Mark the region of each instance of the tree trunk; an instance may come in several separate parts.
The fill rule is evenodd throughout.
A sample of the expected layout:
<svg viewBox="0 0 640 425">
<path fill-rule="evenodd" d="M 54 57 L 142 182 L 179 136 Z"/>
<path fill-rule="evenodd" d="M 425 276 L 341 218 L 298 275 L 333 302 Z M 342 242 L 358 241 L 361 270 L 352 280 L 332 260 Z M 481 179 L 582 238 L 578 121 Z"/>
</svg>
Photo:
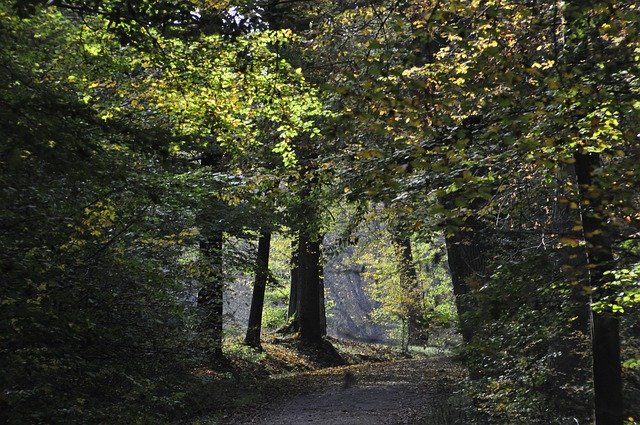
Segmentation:
<svg viewBox="0 0 640 425">
<path fill-rule="evenodd" d="M 410 239 L 398 236 L 396 236 L 394 241 L 399 250 L 401 264 L 400 269 L 401 283 L 403 287 L 410 299 L 408 308 L 407 323 L 407 344 L 421 344 L 422 327 L 420 322 L 422 301 L 421 299 L 414 299 L 422 296 L 419 286 L 418 280 L 418 276 L 413 259 L 411 243 Z"/>
<path fill-rule="evenodd" d="M 298 241 L 293 240 L 291 244 L 291 262 L 290 293 L 287 317 L 290 319 L 295 317 L 297 321 L 297 316 L 299 309 L 299 268 Z"/>
<path fill-rule="evenodd" d="M 255 274 L 255 278 L 249 317 L 248 325 L 245 339 L 245 343 L 250 346 L 256 347 L 260 347 L 260 339 L 265 291 L 268 277 L 268 267 L 270 246 L 271 234 L 267 231 L 262 231 L 259 239 Z"/>
<path fill-rule="evenodd" d="M 223 255 L 224 234 L 222 228 L 210 225 L 210 210 L 218 201 L 214 200 L 206 205 L 200 213 L 198 218 L 201 237 L 199 244 L 199 250 L 208 270 L 203 271 L 201 286 L 198 294 L 197 303 L 201 319 L 199 324 L 199 328 L 203 335 L 210 340 L 211 358 L 215 363 L 223 357 L 222 347 L 223 343 L 223 292 L 224 288 Z M 219 166 L 220 155 L 208 154 L 203 156 L 201 162 L 202 166 L 215 168 Z"/>
<path fill-rule="evenodd" d="M 577 179 L 580 189 L 582 224 L 589 265 L 589 279 L 593 292 L 593 300 L 598 302 L 610 294 L 606 287 L 609 279 L 605 272 L 609 270 L 613 261 L 610 232 L 603 216 L 603 195 L 593 185 L 593 172 L 600 164 L 599 155 L 594 153 L 576 153 L 575 158 L 575 166 Z M 610 312 L 592 312 L 592 327 L 593 370 L 596 425 L 622 425 L 624 418 L 623 411 L 620 351 L 619 318 Z"/>
<path fill-rule="evenodd" d="M 449 267 L 462 336 L 465 343 L 470 343 L 474 335 L 474 327 L 468 316 L 473 310 L 473 305 L 470 296 L 471 291 L 480 287 L 486 279 L 486 267 L 484 257 L 475 226 L 470 226 L 470 229 L 457 229 L 454 234 L 445 236 Z M 471 222 L 470 218 L 467 222 Z"/>
<path fill-rule="evenodd" d="M 298 320 L 301 339 L 307 342 L 314 343 L 319 343 L 322 339 L 322 334 L 320 300 L 320 241 L 316 238 L 310 237 L 305 230 L 301 230 L 299 238 L 299 294 L 300 298 L 299 303 Z"/>
<path fill-rule="evenodd" d="M 201 288 L 198 293 L 197 304 L 201 313 L 200 329 L 205 335 L 211 339 L 211 355 L 214 361 L 222 359 L 223 316 L 223 272 L 222 265 L 223 231 L 214 231 L 207 235 L 203 235 L 203 239 L 199 243 L 200 252 L 209 268 L 204 275 L 205 277 Z"/>
<path fill-rule="evenodd" d="M 558 410 L 578 419 L 580 423 L 588 423 L 593 421 L 593 397 L 570 389 L 581 388 L 589 388 L 592 384 L 590 346 L 591 299 L 586 290 L 589 286 L 586 251 L 584 246 L 565 244 L 555 251 L 555 270 L 569 295 L 556 297 L 551 301 L 558 303 L 560 327 L 549 343 L 549 366 L 551 370 L 551 390 Z M 574 230 L 576 223 L 580 223 L 579 210 L 571 208 L 569 200 L 576 193 L 569 193 L 564 189 L 570 180 L 575 180 L 575 171 L 573 167 L 563 166 L 557 176 L 559 183 L 552 218 L 552 229 L 555 234 L 579 240 L 582 236 L 579 231 Z"/>
</svg>

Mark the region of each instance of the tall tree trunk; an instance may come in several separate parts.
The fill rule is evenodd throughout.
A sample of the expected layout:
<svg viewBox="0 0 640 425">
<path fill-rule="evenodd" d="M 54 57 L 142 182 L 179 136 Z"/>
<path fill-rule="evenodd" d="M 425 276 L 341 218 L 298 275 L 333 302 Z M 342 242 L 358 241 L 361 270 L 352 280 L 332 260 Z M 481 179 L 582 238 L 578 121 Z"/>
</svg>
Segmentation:
<svg viewBox="0 0 640 425">
<path fill-rule="evenodd" d="M 316 190 L 320 186 L 318 174 L 317 161 L 319 153 L 313 143 L 299 145 L 296 154 L 300 162 L 299 203 L 296 207 L 296 222 L 294 227 L 298 229 L 298 245 L 297 249 L 298 261 L 297 286 L 296 318 L 300 339 L 310 343 L 322 343 L 323 332 L 321 303 L 324 298 L 320 296 L 321 286 L 321 266 L 320 262 L 322 237 L 318 233 L 319 207 Z"/>
<path fill-rule="evenodd" d="M 264 303 L 265 291 L 269 273 L 268 269 L 271 233 L 268 231 L 262 231 L 259 239 L 254 284 L 248 324 L 245 340 L 245 344 L 255 347 L 259 347 L 261 331 L 263 307 Z"/>
<path fill-rule="evenodd" d="M 291 265 L 290 286 L 290 293 L 287 316 L 290 320 L 294 316 L 296 321 L 299 308 L 299 256 L 298 241 L 293 240 L 291 244 L 291 260 L 290 267 Z"/>
<path fill-rule="evenodd" d="M 568 295 L 553 298 L 558 300 L 560 326 L 558 331 L 549 341 L 549 365 L 552 372 L 551 378 L 552 392 L 558 410 L 576 418 L 582 423 L 588 423 L 593 420 L 593 398 L 567 389 L 588 388 L 592 385 L 590 346 L 591 299 L 586 290 L 589 286 L 586 251 L 584 246 L 565 244 L 555 251 L 555 268 Z M 573 167 L 564 165 L 557 176 L 559 183 L 552 218 L 552 230 L 555 234 L 574 239 L 582 238 L 581 232 L 575 230 L 576 223 L 580 223 L 579 210 L 570 207 L 569 199 L 576 193 L 570 193 L 565 189 L 575 178 L 575 171 Z"/>
<path fill-rule="evenodd" d="M 603 194 L 593 184 L 593 172 L 600 164 L 599 155 L 594 153 L 576 153 L 575 158 L 576 175 L 580 190 L 582 223 L 589 264 L 589 279 L 593 292 L 593 300 L 598 302 L 610 294 L 606 286 L 609 280 L 605 272 L 609 270 L 613 261 L 610 232 L 603 216 Z M 621 425 L 623 421 L 622 377 L 621 373 L 620 350 L 619 318 L 610 312 L 601 312 L 593 311 L 592 316 L 592 337 L 594 392 L 596 425 Z"/>
<path fill-rule="evenodd" d="M 223 326 L 223 264 L 222 260 L 223 238 L 223 232 L 219 230 L 205 234 L 199 244 L 200 252 L 208 266 L 208 270 L 204 274 L 205 278 L 198 293 L 197 304 L 201 313 L 200 329 L 205 335 L 211 339 L 211 356 L 215 362 L 222 358 Z"/>
<path fill-rule="evenodd" d="M 320 242 L 317 237 L 313 237 L 308 234 L 306 230 L 301 230 L 299 238 L 299 297 L 300 295 L 298 317 L 300 334 L 300 338 L 306 342 L 317 343 L 321 342 L 322 338 L 322 333 L 320 305 Z"/>
<path fill-rule="evenodd" d="M 467 344 L 471 342 L 475 333 L 474 325 L 469 316 L 474 309 L 472 294 L 473 290 L 480 288 L 488 279 L 484 251 L 486 247 L 481 243 L 483 236 L 481 232 L 487 228 L 473 216 L 465 217 L 461 227 L 451 222 L 456 228 L 453 234 L 446 233 L 445 242 L 450 272 L 460 328 L 463 340 Z M 466 136 L 472 144 L 474 140 L 474 130 L 482 125 L 483 119 L 479 114 L 464 118 L 462 128 Z M 468 201 L 468 206 L 475 215 L 487 201 L 479 197 Z M 455 194 L 441 198 L 442 204 L 448 209 L 454 212 L 457 208 Z M 481 166 L 475 173 L 480 176 L 484 175 L 488 170 Z M 496 189 L 492 186 L 491 193 Z"/>
<path fill-rule="evenodd" d="M 399 249 L 401 263 L 400 268 L 401 283 L 408 296 L 411 298 L 408 308 L 407 323 L 407 344 L 422 344 L 421 338 L 422 332 L 420 320 L 421 316 L 420 308 L 422 304 L 421 299 L 415 301 L 413 298 L 422 296 L 419 286 L 417 271 L 413 259 L 411 243 L 410 239 L 397 235 L 394 242 Z"/>
<path fill-rule="evenodd" d="M 589 280 L 593 295 L 593 301 L 597 302 L 609 295 L 607 287 L 609 276 L 605 273 L 612 265 L 613 260 L 611 230 L 607 224 L 604 215 L 604 201 L 602 188 L 597 188 L 593 183 L 594 172 L 600 165 L 600 155 L 584 150 L 574 154 L 576 176 L 580 191 L 580 207 L 582 215 L 582 225 L 588 260 Z M 592 347 L 595 413 L 597 425 L 622 425 L 624 420 L 623 410 L 620 350 L 619 319 L 610 312 L 602 312 L 592 311 Z M 609 7 L 607 2 L 588 2 L 573 0 L 566 2 L 563 11 L 565 40 L 564 53 L 564 68 L 583 71 L 588 75 L 589 69 L 584 69 L 585 64 L 590 67 L 593 62 L 593 49 L 598 47 L 594 42 L 598 36 L 600 23 L 596 18 L 600 12 L 596 12 L 594 6 Z"/>
<path fill-rule="evenodd" d="M 449 267 L 462 336 L 465 343 L 471 342 L 475 333 L 473 325 L 468 316 L 473 310 L 473 305 L 470 295 L 473 289 L 478 289 L 487 278 L 485 260 L 476 225 L 472 225 L 455 231 L 454 235 L 447 235 L 445 238 Z M 468 219 L 467 224 L 473 223 L 472 219 Z"/>
<path fill-rule="evenodd" d="M 201 237 L 199 244 L 199 250 L 207 268 L 202 275 L 201 287 L 198 293 L 197 303 L 201 319 L 199 325 L 200 332 L 211 341 L 211 358 L 215 362 L 223 358 L 223 293 L 224 289 L 223 254 L 224 233 L 222 228 L 212 225 L 209 211 L 219 202 L 213 199 L 199 214 L 198 218 Z M 202 166 L 215 168 L 219 167 L 220 155 L 208 154 L 203 156 L 201 162 Z"/>
</svg>

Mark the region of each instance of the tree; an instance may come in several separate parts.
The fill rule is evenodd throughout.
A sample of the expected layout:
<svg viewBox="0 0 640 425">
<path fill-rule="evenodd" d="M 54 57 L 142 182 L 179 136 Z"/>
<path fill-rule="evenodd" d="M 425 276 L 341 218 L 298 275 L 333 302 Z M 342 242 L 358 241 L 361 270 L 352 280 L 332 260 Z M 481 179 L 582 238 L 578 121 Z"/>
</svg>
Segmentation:
<svg viewBox="0 0 640 425">
<path fill-rule="evenodd" d="M 366 291 L 376 304 L 372 312 L 372 319 L 387 328 L 392 338 L 399 341 L 404 353 L 408 350 L 409 345 L 426 344 L 427 328 L 425 318 L 427 311 L 425 300 L 424 276 L 419 276 L 411 250 L 407 250 L 407 243 L 410 239 L 398 237 L 397 229 L 391 230 L 370 223 L 368 227 L 359 231 L 362 233 L 353 260 L 364 267 L 363 277 L 367 283 Z"/>
<path fill-rule="evenodd" d="M 299 134 L 312 133 L 314 117 L 323 112 L 303 76 L 277 55 L 278 46 L 292 40 L 292 32 L 256 31 L 257 25 L 229 34 L 229 24 L 203 21 L 219 13 L 200 7 L 202 21 L 195 18 L 193 3 L 181 2 L 158 11 L 152 2 L 67 2 L 58 7 L 34 2 L 15 2 L 22 17 L 16 16 L 12 1 L 0 2 L 0 67 L 3 79 L 0 134 L 3 187 L 1 213 L 3 232 L 2 271 L 8 284 L 2 288 L 3 366 L 3 388 L 10 388 L 11 396 L 2 402 L 2 416 L 12 421 L 169 421 L 181 396 L 177 386 L 189 384 L 192 369 L 210 361 L 197 349 L 204 340 L 196 331 L 195 310 L 184 301 L 192 296 L 191 283 L 198 278 L 203 287 L 198 297 L 214 360 L 220 356 L 222 279 L 229 271 L 229 246 L 223 245 L 224 236 L 252 226 L 243 203 L 265 175 L 252 179 L 247 159 L 259 145 L 267 161 L 276 158 L 278 172 L 295 168 L 291 142 Z M 250 182 L 239 191 L 239 181 Z"/>
<path fill-rule="evenodd" d="M 561 408 L 582 421 L 589 421 L 593 414 L 593 397 L 572 393 L 568 389 L 590 386 L 592 378 L 591 367 L 591 360 L 587 354 L 590 350 L 591 330 L 591 302 L 589 291 L 584 289 L 589 287 L 586 251 L 584 246 L 574 243 L 558 243 L 554 254 L 551 258 L 554 269 L 558 270 L 557 297 L 550 301 L 562 312 L 563 321 L 549 343 L 549 352 L 554 354 L 550 360 L 553 380 L 552 384 L 555 389 L 556 398 L 567 404 Z M 558 240 L 580 241 L 582 228 L 575 225 L 580 221 L 579 210 L 571 207 L 571 201 L 577 206 L 575 172 L 572 164 L 562 164 L 557 173 L 557 186 L 550 228 Z"/>
<path fill-rule="evenodd" d="M 201 272 L 201 284 L 198 292 L 197 301 L 201 316 L 200 329 L 211 351 L 211 359 L 213 363 L 220 361 L 223 356 L 222 348 L 223 344 L 223 312 L 224 274 L 223 265 L 224 229 L 214 218 L 217 214 L 211 211 L 216 208 L 225 208 L 223 203 L 214 201 L 211 205 L 206 205 L 200 213 L 199 224 L 200 239 L 199 244 L 200 255 L 203 263 L 203 268 Z M 219 166 L 219 159 L 210 154 L 202 158 L 201 165 L 213 171 Z"/>
<path fill-rule="evenodd" d="M 311 234 L 304 230 L 301 230 L 299 236 L 299 249 L 298 253 L 299 263 L 299 300 L 298 321 L 300 337 L 303 341 L 316 344 L 321 342 L 323 334 L 321 308 L 320 304 L 322 300 L 320 296 L 321 285 L 320 276 L 321 241 L 317 235 Z"/>
<path fill-rule="evenodd" d="M 515 236 L 538 233 L 543 243 L 580 244 L 579 239 L 556 234 L 550 239 L 546 238 L 550 221 L 548 195 L 558 169 L 576 161 L 575 153 L 603 155 L 602 167 L 596 168 L 597 183 L 591 186 L 592 196 L 609 192 L 608 202 L 600 202 L 602 212 L 595 213 L 603 225 L 614 225 L 619 233 L 627 224 L 637 228 L 637 221 L 630 219 L 637 209 L 637 199 L 620 186 L 638 174 L 630 159 L 637 157 L 631 121 L 639 115 L 633 99 L 638 94 L 637 67 L 633 52 L 638 46 L 637 28 L 631 24 L 638 14 L 630 3 L 563 6 L 555 3 L 507 4 L 447 1 L 421 8 L 416 4 L 397 5 L 381 2 L 346 12 L 332 24 L 340 29 L 341 45 L 355 52 L 333 82 L 345 114 L 359 123 L 346 128 L 346 143 L 344 191 L 391 199 L 402 205 L 412 202 L 416 226 L 428 218 L 439 218 L 442 225 L 489 230 L 466 235 L 466 246 L 473 246 L 471 236 L 491 240 L 518 251 Z M 505 251 L 481 252 L 493 261 L 485 276 L 490 276 L 507 261 L 496 258 Z M 595 287 L 607 301 L 596 303 L 608 310 L 621 309 L 607 289 Z M 482 123 L 470 137 L 464 121 L 479 116 Z M 410 54 L 410 41 L 418 39 L 426 47 L 415 55 Z M 533 214 L 527 203 L 541 206 L 544 214 Z M 580 310 L 581 296 L 571 301 L 580 304 L 564 311 Z M 437 199 L 451 199 L 451 206 L 444 207 Z M 493 278 L 482 283 L 483 290 L 497 281 Z M 483 200 L 480 208 L 472 207 L 479 198 Z M 474 220 L 474 226 L 465 225 L 466 219 Z M 572 8 L 579 11 L 577 19 L 572 15 Z M 471 255 L 472 263 L 481 256 Z M 537 190 L 539 198 L 529 196 Z M 572 259 L 567 266 L 577 265 Z"/>
<path fill-rule="evenodd" d="M 620 349 L 620 340 L 619 317 L 613 312 L 597 310 L 593 312 L 592 325 L 593 366 L 596 424 L 622 424 L 624 420 Z M 582 225 L 587 248 L 590 285 L 597 295 L 596 302 L 611 295 L 611 291 L 607 286 L 610 277 L 605 273 L 611 269 L 614 258 L 611 246 L 611 232 L 602 219 L 602 196 L 596 192 L 594 197 L 593 174 L 600 161 L 599 155 L 578 153 L 576 157 L 576 173 L 581 192 L 582 218 Z"/>
<path fill-rule="evenodd" d="M 222 285 L 238 260 L 225 237 L 252 237 L 263 228 L 289 227 L 298 239 L 289 313 L 297 318 L 302 340 L 319 343 L 324 329 L 321 241 L 330 224 L 327 211 L 336 200 L 368 205 L 385 202 L 399 229 L 393 260 L 371 269 L 389 300 L 386 313 L 408 324 L 410 339 L 417 317 L 421 270 L 412 254 L 435 233 L 445 235 L 468 361 L 477 372 L 478 404 L 507 422 L 530 423 L 590 418 L 578 410 L 551 411 L 558 394 L 584 395 L 586 380 L 579 358 L 581 345 L 560 344 L 560 337 L 586 333 L 586 297 L 592 297 L 596 420 L 619 424 L 623 418 L 619 325 L 637 303 L 639 205 L 637 127 L 640 117 L 638 7 L 630 0 L 594 3 L 543 1 L 307 1 L 170 2 L 160 5 L 144 0 L 40 2 L 0 2 L 0 228 L 0 267 L 7 284 L 1 288 L 3 365 L 7 364 L 2 411 L 18 422 L 41 421 L 74 422 L 89 410 L 97 423 L 114 417 L 114 406 L 125 405 L 137 421 L 156 421 L 162 414 L 150 408 L 152 399 L 172 404 L 163 394 L 198 366 L 222 356 Z M 248 340 L 259 343 L 264 274 L 256 270 L 255 301 Z M 579 379 L 562 381 L 571 388 L 553 389 L 554 355 L 572 348 L 566 372 Z M 198 309 L 183 305 L 192 281 L 199 280 Z M 194 331 L 198 310 L 209 338 Z M 100 395 L 82 396 L 97 378 Z M 266 190 L 274 193 L 257 209 Z M 574 166 L 576 177 L 564 178 Z"/>
<path fill-rule="evenodd" d="M 305 235 L 301 229 L 297 234 L 296 239 L 292 240 L 291 246 L 290 269 L 290 289 L 288 302 L 287 315 L 289 322 L 281 331 L 285 333 L 301 332 L 299 318 L 303 308 L 312 309 L 310 317 L 317 317 L 319 322 L 315 323 L 315 318 L 310 321 L 313 334 L 319 327 L 321 336 L 326 336 L 326 316 L 325 295 L 322 259 L 315 251 L 321 249 L 321 241 L 315 241 L 305 247 L 300 246 L 300 238 Z M 307 304 L 304 308 L 302 299 L 303 280 L 306 286 L 305 293 L 314 291 L 313 287 L 317 287 L 317 307 L 312 307 L 312 304 Z M 304 253 L 307 263 L 305 270 L 301 269 L 302 261 L 300 255 Z M 301 335 L 302 339 L 320 342 L 316 337 L 306 338 Z"/>
<path fill-rule="evenodd" d="M 3 422 L 67 422 L 122 420 L 156 421 L 168 418 L 156 408 L 170 405 L 167 395 L 189 381 L 189 371 L 194 365 L 186 350 L 192 335 L 188 330 L 192 318 L 176 294 L 182 294 L 185 271 L 180 262 L 183 246 L 193 241 L 188 229 L 194 222 L 187 209 L 173 208 L 184 201 L 181 184 L 168 177 L 185 171 L 183 161 L 167 161 L 164 153 L 175 136 L 162 120 L 131 114 L 127 120 L 105 123 L 97 106 L 88 101 L 84 85 L 98 77 L 122 78 L 127 57 L 88 54 L 95 45 L 107 50 L 113 47 L 109 37 L 86 38 L 77 22 L 51 9 L 18 20 L 7 1 L 0 3 L 0 64 L 2 103 L 0 110 L 0 178 L 3 188 L 0 204 L 1 239 L 0 266 L 3 276 L 0 316 L 3 373 L 2 385 L 6 392 L 0 411 Z M 101 89 L 96 89 L 96 103 L 104 106 Z"/>
<path fill-rule="evenodd" d="M 260 338 L 262 323 L 262 317 L 265 291 L 269 275 L 269 255 L 271 235 L 269 231 L 264 230 L 260 233 L 255 270 L 255 277 L 251 303 L 249 319 L 245 341 L 246 344 L 254 347 L 260 347 Z"/>
<path fill-rule="evenodd" d="M 447 256 L 460 324 L 461 333 L 465 342 L 470 344 L 474 335 L 474 325 L 469 316 L 474 312 L 472 291 L 479 288 L 486 282 L 487 276 L 484 249 L 480 241 L 480 229 L 476 226 L 470 225 L 464 229 L 454 230 L 452 234 L 446 236 Z M 471 220 L 466 224 L 470 224 Z"/>
<path fill-rule="evenodd" d="M 295 324 L 294 327 L 297 327 L 297 319 L 295 319 L 299 310 L 299 260 L 297 247 L 299 242 L 294 239 L 291 243 L 291 252 L 290 265 L 291 269 L 290 274 L 290 296 L 288 306 L 287 316 L 289 320 L 294 319 Z"/>
<path fill-rule="evenodd" d="M 426 343 L 428 339 L 428 334 L 424 334 L 421 322 L 422 314 L 421 310 L 422 304 L 422 296 L 418 280 L 418 274 L 414 262 L 411 246 L 411 242 L 409 238 L 396 236 L 394 239 L 395 246 L 398 251 L 399 267 L 398 274 L 400 275 L 401 287 L 415 300 L 409 304 L 406 320 L 407 328 L 407 345 L 416 345 L 422 343 Z"/>
</svg>

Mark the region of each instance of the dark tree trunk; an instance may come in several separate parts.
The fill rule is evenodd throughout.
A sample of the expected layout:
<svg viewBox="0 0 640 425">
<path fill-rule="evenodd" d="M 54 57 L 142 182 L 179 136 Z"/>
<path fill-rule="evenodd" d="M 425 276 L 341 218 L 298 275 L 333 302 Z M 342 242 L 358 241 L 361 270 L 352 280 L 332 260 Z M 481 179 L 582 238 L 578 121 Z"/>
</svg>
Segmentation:
<svg viewBox="0 0 640 425">
<path fill-rule="evenodd" d="M 320 299 L 320 242 L 317 237 L 313 238 L 308 235 L 306 231 L 302 230 L 299 237 L 299 305 L 298 318 L 300 334 L 300 338 L 306 342 L 315 343 L 321 342 L 322 338 Z"/>
<path fill-rule="evenodd" d="M 474 335 L 474 327 L 468 316 L 473 310 L 473 304 L 470 296 L 472 291 L 480 287 L 487 278 L 485 260 L 476 225 L 467 227 L 456 230 L 454 234 L 445 236 L 449 267 L 462 336 L 465 343 L 470 343 Z M 473 221 L 468 219 L 467 224 Z"/>
<path fill-rule="evenodd" d="M 221 360 L 223 356 L 222 346 L 223 342 L 223 293 L 224 289 L 223 254 L 224 233 L 221 227 L 212 226 L 209 211 L 218 201 L 212 199 L 212 203 L 203 208 L 198 217 L 201 237 L 199 244 L 200 252 L 205 263 L 209 267 L 203 272 L 200 290 L 198 294 L 197 303 L 201 318 L 199 328 L 203 335 L 210 340 L 211 357 L 214 362 Z M 220 155 L 208 154 L 203 156 L 201 162 L 202 166 L 215 168 L 219 167 Z"/>
<path fill-rule="evenodd" d="M 591 300 L 586 289 L 590 286 L 587 265 L 587 254 L 584 246 L 564 244 L 555 253 L 555 269 L 568 295 L 554 297 L 558 304 L 560 327 L 549 343 L 549 366 L 552 371 L 551 382 L 552 393 L 558 410 L 576 418 L 582 423 L 593 422 L 593 397 L 567 389 L 576 388 L 590 388 L 592 379 L 590 371 L 592 367 L 590 352 L 590 342 Z M 581 232 L 574 230 L 576 223 L 580 223 L 579 209 L 571 208 L 569 200 L 576 193 L 567 193 L 565 189 L 569 180 L 575 180 L 575 171 L 572 167 L 564 166 L 558 176 L 557 200 L 553 210 L 553 233 L 574 239 L 582 238 Z"/>
<path fill-rule="evenodd" d="M 294 318 L 297 320 L 297 314 L 299 310 L 299 268 L 298 241 L 293 240 L 291 244 L 291 265 L 290 288 L 290 293 L 288 309 L 288 313 L 287 315 L 289 319 Z"/>
<path fill-rule="evenodd" d="M 597 425 L 622 425 L 624 420 L 623 409 L 620 351 L 619 318 L 610 312 L 594 312 L 592 314 L 592 337 L 594 392 L 596 421 Z M 575 157 L 576 174 L 580 190 L 582 223 L 589 264 L 589 279 L 593 292 L 593 300 L 598 301 L 610 294 L 606 287 L 609 277 L 604 273 L 609 270 L 613 261 L 610 232 L 603 216 L 603 193 L 593 186 L 593 172 L 600 164 L 599 155 L 594 153 L 577 153 Z"/>
<path fill-rule="evenodd" d="M 267 231 L 262 231 L 258 243 L 258 248 L 253 292 L 245 343 L 256 348 L 260 346 L 260 341 L 264 300 L 266 286 L 269 274 L 268 268 L 271 234 Z"/>
<path fill-rule="evenodd" d="M 223 316 L 223 272 L 222 265 L 223 231 L 214 231 L 204 236 L 199 245 L 201 254 L 209 266 L 208 270 L 204 274 L 205 277 L 201 288 L 198 293 L 197 303 L 201 313 L 200 329 L 205 335 L 211 339 L 211 355 L 214 361 L 222 358 Z"/>
<path fill-rule="evenodd" d="M 482 244 L 482 238 L 486 236 L 482 234 L 486 227 L 473 216 L 465 217 L 461 226 L 456 226 L 456 223 L 451 222 L 456 228 L 451 235 L 448 231 L 445 237 L 445 241 L 448 259 L 449 270 L 451 277 L 459 323 L 463 341 L 467 344 L 471 342 L 475 333 L 473 321 L 469 316 L 475 310 L 472 295 L 473 291 L 480 288 L 488 279 L 484 251 L 486 246 Z M 472 144 L 474 139 L 474 130 L 481 126 L 483 120 L 480 115 L 473 115 L 464 119 L 462 129 Z M 468 206 L 474 215 L 486 203 L 485 199 L 479 197 L 468 201 Z M 441 201 L 448 210 L 455 211 L 457 207 L 455 194 L 444 197 Z M 488 171 L 484 168 L 480 168 L 473 173 L 482 176 Z M 492 192 L 496 189 L 491 187 Z"/>
<path fill-rule="evenodd" d="M 400 251 L 401 265 L 400 269 L 401 283 L 404 289 L 409 293 L 411 297 L 421 297 L 418 281 L 418 276 L 413 259 L 411 243 L 409 238 L 398 237 L 395 238 L 395 242 Z M 420 308 L 422 299 L 416 301 L 412 299 L 407 318 L 407 343 L 413 345 L 423 343 L 422 338 L 422 332 L 420 320 L 421 315 Z"/>
</svg>

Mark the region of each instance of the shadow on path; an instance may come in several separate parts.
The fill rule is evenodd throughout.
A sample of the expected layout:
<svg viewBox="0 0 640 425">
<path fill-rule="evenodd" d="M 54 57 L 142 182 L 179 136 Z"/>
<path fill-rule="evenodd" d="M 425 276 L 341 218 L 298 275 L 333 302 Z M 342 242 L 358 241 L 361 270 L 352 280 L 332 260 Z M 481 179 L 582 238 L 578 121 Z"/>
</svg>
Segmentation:
<svg viewBox="0 0 640 425">
<path fill-rule="evenodd" d="M 265 425 L 314 424 L 318 425 L 355 424 L 442 424 L 469 423 L 468 415 L 472 404 L 453 394 L 461 388 L 460 384 L 466 375 L 461 366 L 448 358 L 433 358 L 332 368 L 318 372 L 286 375 L 272 378 L 276 383 L 275 388 L 282 388 L 283 394 L 274 393 L 272 400 L 250 410 L 226 417 L 225 424 L 250 424 Z"/>
</svg>

